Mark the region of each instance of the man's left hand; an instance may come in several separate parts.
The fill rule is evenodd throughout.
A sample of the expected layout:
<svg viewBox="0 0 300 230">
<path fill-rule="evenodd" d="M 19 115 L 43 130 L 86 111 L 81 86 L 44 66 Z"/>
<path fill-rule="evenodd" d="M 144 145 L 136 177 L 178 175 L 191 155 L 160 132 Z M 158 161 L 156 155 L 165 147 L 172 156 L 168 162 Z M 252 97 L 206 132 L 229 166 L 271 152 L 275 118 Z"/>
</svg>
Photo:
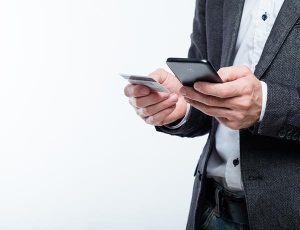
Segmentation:
<svg viewBox="0 0 300 230">
<path fill-rule="evenodd" d="M 248 128 L 258 121 L 261 113 L 262 105 L 262 88 L 261 83 L 254 75 L 248 67 L 244 66 L 240 66 L 236 67 L 229 67 L 221 68 L 218 72 L 224 83 L 217 83 L 197 82 L 194 84 L 194 88 L 190 87 L 182 87 L 180 92 L 185 98 L 187 102 L 207 115 L 215 117 L 219 122 L 232 129 L 239 130 L 239 129 Z"/>
</svg>

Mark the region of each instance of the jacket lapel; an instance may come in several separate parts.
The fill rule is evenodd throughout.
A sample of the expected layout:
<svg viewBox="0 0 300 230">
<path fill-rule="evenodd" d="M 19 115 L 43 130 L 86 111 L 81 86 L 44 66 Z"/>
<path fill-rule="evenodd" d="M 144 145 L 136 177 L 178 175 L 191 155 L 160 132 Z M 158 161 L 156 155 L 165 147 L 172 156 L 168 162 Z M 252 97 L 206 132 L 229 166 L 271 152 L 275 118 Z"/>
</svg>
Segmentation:
<svg viewBox="0 0 300 230">
<path fill-rule="evenodd" d="M 222 50 L 221 67 L 229 66 L 232 65 L 234 58 L 234 52 L 238 35 L 240 23 L 242 15 L 244 3 L 244 0 L 226 0 L 225 2 L 224 0 L 223 13 L 223 39 Z"/>
<path fill-rule="evenodd" d="M 299 0 L 285 0 L 273 26 L 273 27 L 267 40 L 262 54 L 260 59 L 255 69 L 255 76 L 260 79 L 270 65 L 287 37 L 293 26 L 300 17 L 300 4 Z"/>
</svg>

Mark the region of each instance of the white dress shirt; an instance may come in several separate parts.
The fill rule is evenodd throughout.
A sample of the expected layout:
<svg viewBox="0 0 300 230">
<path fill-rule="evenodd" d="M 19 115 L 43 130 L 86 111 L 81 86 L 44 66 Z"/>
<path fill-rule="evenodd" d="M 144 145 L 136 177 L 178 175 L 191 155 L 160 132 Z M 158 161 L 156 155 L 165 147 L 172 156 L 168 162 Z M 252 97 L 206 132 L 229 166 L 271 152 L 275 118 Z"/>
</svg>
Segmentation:
<svg viewBox="0 0 300 230">
<path fill-rule="evenodd" d="M 234 66 L 239 65 L 245 65 L 251 69 L 253 73 L 259 60 L 268 37 L 270 33 L 276 18 L 283 4 L 284 0 L 261 0 L 257 1 L 251 0 L 245 0 L 245 1 L 235 52 Z M 220 181 L 221 180 L 228 189 L 236 191 L 242 191 L 243 187 L 241 179 L 240 158 L 240 142 L 239 131 L 233 130 L 219 123 L 216 133 L 216 152 L 214 152 L 209 160 L 207 170 L 207 176 L 215 178 Z M 267 98 L 267 84 L 261 81 L 262 85 L 263 100 L 262 103 L 262 110 L 260 120 L 262 120 L 264 115 Z"/>
<path fill-rule="evenodd" d="M 261 0 L 257 1 L 251 0 L 245 0 L 235 51 L 235 57 L 233 65 L 245 65 L 251 69 L 253 73 L 259 60 L 268 37 L 270 33 L 276 18 L 283 4 L 284 0 Z M 208 163 L 207 170 L 207 176 L 214 178 L 230 190 L 235 191 L 243 191 L 243 187 L 241 178 L 240 159 L 240 142 L 239 131 L 231 129 L 219 123 L 216 133 L 216 151 L 213 151 Z M 262 109 L 259 121 L 263 120 L 267 99 L 267 86 L 265 82 L 261 81 L 262 87 Z M 190 107 L 188 107 L 186 114 L 181 122 L 175 126 L 166 126 L 172 129 L 178 128 L 185 123 L 188 118 L 190 110 Z"/>
</svg>

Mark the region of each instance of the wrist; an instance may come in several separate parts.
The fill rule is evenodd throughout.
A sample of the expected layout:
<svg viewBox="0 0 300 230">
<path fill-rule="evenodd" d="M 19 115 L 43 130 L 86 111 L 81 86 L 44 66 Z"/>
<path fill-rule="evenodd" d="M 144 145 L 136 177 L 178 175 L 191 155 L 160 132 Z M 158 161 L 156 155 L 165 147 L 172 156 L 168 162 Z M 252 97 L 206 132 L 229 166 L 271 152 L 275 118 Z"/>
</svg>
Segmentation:
<svg viewBox="0 0 300 230">
<path fill-rule="evenodd" d="M 164 126 L 171 129 L 177 129 L 184 125 L 186 122 L 189 116 L 190 112 L 190 106 L 191 105 L 187 104 L 185 115 L 181 118 L 173 122 L 166 125 Z"/>
</svg>

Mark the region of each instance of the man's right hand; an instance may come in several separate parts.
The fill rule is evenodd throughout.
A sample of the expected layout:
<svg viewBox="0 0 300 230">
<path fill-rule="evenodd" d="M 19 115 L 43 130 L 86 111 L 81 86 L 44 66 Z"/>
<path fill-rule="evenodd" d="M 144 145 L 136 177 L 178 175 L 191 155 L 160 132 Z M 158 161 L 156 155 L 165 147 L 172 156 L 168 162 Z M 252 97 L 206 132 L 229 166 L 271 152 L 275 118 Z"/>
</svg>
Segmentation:
<svg viewBox="0 0 300 230">
<path fill-rule="evenodd" d="M 158 69 L 149 75 L 151 77 L 155 80 L 161 84 L 171 92 L 169 93 L 163 93 L 150 91 L 148 87 L 140 85 L 134 85 L 130 84 L 125 87 L 124 92 L 127 97 L 129 97 L 129 101 L 135 110 L 138 115 L 148 124 L 157 126 L 161 126 L 169 124 L 184 117 L 187 109 L 187 104 L 183 97 L 179 92 L 182 85 L 177 78 L 173 75 L 162 69 Z"/>
</svg>

